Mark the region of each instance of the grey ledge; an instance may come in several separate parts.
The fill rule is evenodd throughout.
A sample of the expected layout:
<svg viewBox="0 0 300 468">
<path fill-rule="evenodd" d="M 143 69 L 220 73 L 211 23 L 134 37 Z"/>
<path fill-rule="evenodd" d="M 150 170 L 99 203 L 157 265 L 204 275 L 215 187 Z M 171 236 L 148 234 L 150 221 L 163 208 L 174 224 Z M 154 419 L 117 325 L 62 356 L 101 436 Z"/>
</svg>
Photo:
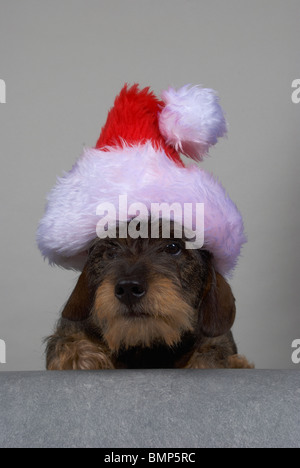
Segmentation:
<svg viewBox="0 0 300 468">
<path fill-rule="evenodd" d="M 65 447 L 142 448 L 264 447 L 300 447 L 300 372 L 291 370 L 129 370 L 108 371 L 35 372 L 0 372 L 0 447 L 53 448 Z"/>
</svg>

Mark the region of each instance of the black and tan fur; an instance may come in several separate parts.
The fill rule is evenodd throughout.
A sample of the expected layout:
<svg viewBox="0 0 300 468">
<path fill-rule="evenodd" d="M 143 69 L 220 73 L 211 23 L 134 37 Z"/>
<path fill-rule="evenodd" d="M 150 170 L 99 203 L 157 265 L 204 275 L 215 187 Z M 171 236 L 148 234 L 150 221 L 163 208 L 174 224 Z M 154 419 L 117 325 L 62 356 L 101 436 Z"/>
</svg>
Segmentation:
<svg viewBox="0 0 300 468">
<path fill-rule="evenodd" d="M 186 250 L 181 239 L 97 239 L 90 250 L 87 262 L 74 290 L 64 308 L 54 334 L 47 339 L 46 357 L 48 370 L 135 368 L 253 368 L 244 357 L 237 354 L 237 349 L 230 330 L 235 320 L 235 301 L 230 286 L 222 276 L 214 270 L 212 254 L 205 250 Z M 118 286 L 124 279 L 137 285 L 142 294 L 131 303 L 129 295 L 125 304 L 118 296 Z"/>
</svg>

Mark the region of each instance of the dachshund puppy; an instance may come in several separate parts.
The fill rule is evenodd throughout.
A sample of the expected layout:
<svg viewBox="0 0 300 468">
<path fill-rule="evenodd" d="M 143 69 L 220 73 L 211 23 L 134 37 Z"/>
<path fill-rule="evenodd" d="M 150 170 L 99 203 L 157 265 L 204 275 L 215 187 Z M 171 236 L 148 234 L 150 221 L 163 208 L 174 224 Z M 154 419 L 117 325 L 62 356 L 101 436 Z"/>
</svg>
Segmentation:
<svg viewBox="0 0 300 468">
<path fill-rule="evenodd" d="M 54 334 L 47 339 L 46 358 L 48 370 L 138 368 L 253 368 L 244 357 L 237 354 L 237 349 L 230 330 L 235 320 L 235 301 L 230 287 L 223 277 L 213 269 L 213 255 L 206 250 L 186 249 L 183 239 L 154 239 L 132 238 L 101 239 L 97 238 L 90 249 L 87 262 L 75 288 L 65 306 Z"/>
</svg>

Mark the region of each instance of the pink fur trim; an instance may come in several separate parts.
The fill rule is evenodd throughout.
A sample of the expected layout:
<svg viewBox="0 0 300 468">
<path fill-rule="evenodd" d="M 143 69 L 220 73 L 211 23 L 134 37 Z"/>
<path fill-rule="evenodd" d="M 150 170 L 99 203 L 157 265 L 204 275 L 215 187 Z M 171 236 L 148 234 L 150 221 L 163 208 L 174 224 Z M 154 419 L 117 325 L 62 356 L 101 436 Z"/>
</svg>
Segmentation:
<svg viewBox="0 0 300 468">
<path fill-rule="evenodd" d="M 111 148 L 107 151 L 87 148 L 69 173 L 59 179 L 49 195 L 45 214 L 38 227 L 37 241 L 42 254 L 49 259 L 51 264 L 57 264 L 67 268 L 82 269 L 86 260 L 86 251 L 91 243 L 96 237 L 96 226 L 99 218 L 96 214 L 96 207 L 103 202 L 109 202 L 118 207 L 118 195 L 127 194 L 129 204 L 139 201 L 149 206 L 154 202 L 204 203 L 205 215 L 205 248 L 213 253 L 216 270 L 227 276 L 235 266 L 242 246 L 246 240 L 244 233 L 242 217 L 235 205 L 229 198 L 221 184 L 211 175 L 194 164 L 184 168 L 179 167 L 165 155 L 162 150 L 155 150 L 149 142 L 135 147 Z"/>
<path fill-rule="evenodd" d="M 167 144 L 174 146 L 176 150 L 197 161 L 201 161 L 206 154 L 211 146 L 217 143 L 218 138 L 224 136 L 227 131 L 226 121 L 217 95 L 214 90 L 197 86 L 190 87 L 186 85 L 177 90 L 170 88 L 162 93 L 162 98 L 165 103 L 165 106 L 159 116 L 159 126 L 161 134 L 165 137 Z"/>
</svg>

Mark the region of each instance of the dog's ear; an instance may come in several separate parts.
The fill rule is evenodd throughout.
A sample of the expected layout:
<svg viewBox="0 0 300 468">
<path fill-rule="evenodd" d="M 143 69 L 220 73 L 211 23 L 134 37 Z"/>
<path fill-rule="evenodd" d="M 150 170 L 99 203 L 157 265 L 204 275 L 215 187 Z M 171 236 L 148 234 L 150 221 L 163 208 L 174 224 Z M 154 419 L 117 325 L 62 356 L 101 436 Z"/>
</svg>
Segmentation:
<svg viewBox="0 0 300 468">
<path fill-rule="evenodd" d="M 219 336 L 228 332 L 234 323 L 236 311 L 235 304 L 235 299 L 229 285 L 221 275 L 212 271 L 206 288 L 200 308 L 200 320 L 202 332 L 205 336 L 214 337 Z"/>
<path fill-rule="evenodd" d="M 92 300 L 89 286 L 88 281 L 86 269 L 84 269 L 79 278 L 75 287 L 64 308 L 62 312 L 62 317 L 74 321 L 80 321 L 85 320 L 88 316 L 90 312 L 92 305 Z"/>
</svg>

